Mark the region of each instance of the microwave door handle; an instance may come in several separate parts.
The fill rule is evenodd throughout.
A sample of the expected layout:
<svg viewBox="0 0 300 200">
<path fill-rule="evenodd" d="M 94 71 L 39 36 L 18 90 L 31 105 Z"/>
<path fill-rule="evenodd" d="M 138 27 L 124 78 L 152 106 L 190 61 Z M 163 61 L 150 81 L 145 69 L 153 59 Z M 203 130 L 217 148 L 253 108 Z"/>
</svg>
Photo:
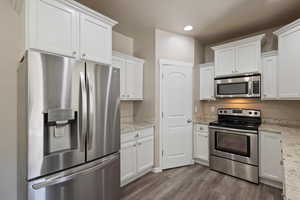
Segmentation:
<svg viewBox="0 0 300 200">
<path fill-rule="evenodd" d="M 86 87 L 85 76 L 83 72 L 80 72 L 80 99 L 79 103 L 80 111 L 80 122 L 79 120 L 80 126 L 80 131 L 79 129 L 80 135 L 80 143 L 81 149 L 79 150 L 84 151 L 85 149 L 85 139 L 87 131 L 87 94 Z"/>
<path fill-rule="evenodd" d="M 248 84 L 248 95 L 250 96 L 253 94 L 252 87 L 253 89 L 252 85 L 252 81 L 249 81 Z"/>
</svg>

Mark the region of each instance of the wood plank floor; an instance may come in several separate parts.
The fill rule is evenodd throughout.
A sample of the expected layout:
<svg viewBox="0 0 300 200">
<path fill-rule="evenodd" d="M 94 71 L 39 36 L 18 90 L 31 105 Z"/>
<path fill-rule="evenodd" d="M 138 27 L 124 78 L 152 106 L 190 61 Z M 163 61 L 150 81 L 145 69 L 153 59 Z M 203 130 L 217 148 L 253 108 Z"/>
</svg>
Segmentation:
<svg viewBox="0 0 300 200">
<path fill-rule="evenodd" d="M 209 168 L 198 165 L 191 166 L 168 170 L 158 174 L 151 173 L 126 186 L 122 188 L 122 200 L 281 200 L 281 190 L 270 187 L 262 184 L 258 185 L 247 182 L 233 177 L 209 170 Z"/>
</svg>

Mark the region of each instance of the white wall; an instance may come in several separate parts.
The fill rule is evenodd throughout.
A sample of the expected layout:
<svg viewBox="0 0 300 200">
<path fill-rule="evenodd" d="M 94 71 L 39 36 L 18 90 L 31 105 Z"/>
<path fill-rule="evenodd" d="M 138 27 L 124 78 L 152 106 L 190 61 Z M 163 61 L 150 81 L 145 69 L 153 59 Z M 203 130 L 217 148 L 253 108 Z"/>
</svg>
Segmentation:
<svg viewBox="0 0 300 200">
<path fill-rule="evenodd" d="M 113 31 L 112 36 L 112 49 L 119 52 L 130 55 L 133 55 L 133 48 L 134 42 L 133 38 L 128 37 L 120 33 Z"/>
<path fill-rule="evenodd" d="M 17 134 L 17 72 L 16 74 L 18 60 L 21 53 L 22 46 L 21 23 L 20 17 L 13 11 L 9 0 L 0 0 L 0 22 L 1 26 L 0 33 L 0 89 L 1 93 L 0 104 L 0 133 L 1 137 L 0 142 L 0 200 L 16 200 L 17 196 L 17 138 L 16 140 Z"/>
<path fill-rule="evenodd" d="M 155 160 L 155 166 L 160 168 L 161 164 L 159 158 L 160 151 L 159 142 L 159 122 L 161 110 L 160 109 L 160 72 L 159 59 L 165 59 L 186 62 L 194 64 L 195 60 L 195 45 L 196 41 L 194 38 L 186 36 L 165 31 L 157 29 L 155 31 L 155 58 L 156 62 L 155 69 L 155 108 L 156 130 L 155 153 L 156 157 Z M 196 51 L 197 55 L 200 51 L 200 48 L 197 46 Z M 196 61 L 197 63 L 199 59 L 197 57 Z"/>
</svg>

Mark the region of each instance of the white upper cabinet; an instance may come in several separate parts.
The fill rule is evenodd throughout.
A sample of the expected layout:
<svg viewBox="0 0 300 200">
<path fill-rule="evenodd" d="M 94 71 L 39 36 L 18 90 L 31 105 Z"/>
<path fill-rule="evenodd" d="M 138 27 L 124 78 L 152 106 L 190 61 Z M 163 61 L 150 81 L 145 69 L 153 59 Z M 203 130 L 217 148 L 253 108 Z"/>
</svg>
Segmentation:
<svg viewBox="0 0 300 200">
<path fill-rule="evenodd" d="M 80 14 L 80 48 L 81 58 L 84 59 L 98 62 L 99 63 L 110 64 L 112 56 L 112 27 L 109 25 L 94 17 L 89 16 L 84 14 Z"/>
<path fill-rule="evenodd" d="M 300 20 L 298 20 L 282 28 L 274 33 L 278 36 L 278 95 L 280 99 L 300 99 L 300 80 L 299 76 L 300 72 L 300 58 L 299 54 L 300 50 Z"/>
<path fill-rule="evenodd" d="M 200 100 L 214 100 L 214 64 L 212 63 L 208 63 L 206 64 L 200 65 Z"/>
<path fill-rule="evenodd" d="M 112 28 L 117 22 L 114 21 L 72 0 L 25 0 L 24 14 L 25 20 L 26 49 L 33 49 L 69 57 L 97 62 L 103 64 L 111 64 L 112 40 Z"/>
<path fill-rule="evenodd" d="M 236 73 L 243 73 L 254 72 L 258 72 L 260 71 L 261 61 L 261 44 L 260 40 L 254 42 L 241 45 L 237 46 L 236 49 Z"/>
<path fill-rule="evenodd" d="M 215 76 L 217 77 L 233 75 L 238 74 L 258 72 L 262 71 L 261 70 L 261 40 L 266 35 L 262 34 L 257 36 L 248 38 L 241 40 L 224 44 L 218 46 L 212 47 L 215 53 Z"/>
<path fill-rule="evenodd" d="M 235 48 L 229 47 L 230 48 L 226 48 L 215 51 L 215 76 L 220 76 L 229 75 L 235 73 Z"/>
<path fill-rule="evenodd" d="M 117 52 L 113 51 L 113 66 L 116 67 L 120 68 L 120 96 L 121 100 L 143 100 L 143 70 L 144 60 L 127 55 Z"/>
<path fill-rule="evenodd" d="M 277 98 L 277 52 L 275 51 L 271 51 L 273 52 L 268 52 L 263 54 L 262 57 L 262 99 L 265 100 L 273 100 Z"/>
<path fill-rule="evenodd" d="M 76 45 L 77 37 L 76 39 L 77 34 L 76 30 L 78 14 L 73 8 L 59 1 L 53 0 L 30 0 L 29 13 L 29 42 L 30 40 L 29 47 L 31 48 L 55 53 L 72 57 L 76 57 L 78 52 L 77 51 L 77 43 Z"/>
<path fill-rule="evenodd" d="M 126 73 L 125 59 L 119 57 L 113 56 L 112 64 L 114 68 L 115 67 L 120 68 L 120 97 L 123 98 L 126 96 L 126 75 L 127 71 Z"/>
</svg>

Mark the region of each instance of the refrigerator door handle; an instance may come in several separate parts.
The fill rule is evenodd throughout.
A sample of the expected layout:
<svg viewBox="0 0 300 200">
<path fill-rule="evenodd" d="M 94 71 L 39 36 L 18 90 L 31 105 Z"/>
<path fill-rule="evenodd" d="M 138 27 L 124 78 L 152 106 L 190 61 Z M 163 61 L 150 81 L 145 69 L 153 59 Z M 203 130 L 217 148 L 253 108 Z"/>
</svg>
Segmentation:
<svg viewBox="0 0 300 200">
<path fill-rule="evenodd" d="M 92 147 L 92 143 L 94 130 L 94 102 L 93 104 L 94 98 L 94 88 L 92 82 L 90 78 L 90 76 L 87 72 L 87 76 L 88 92 L 88 123 L 87 140 L 87 148 L 89 151 Z"/>
<path fill-rule="evenodd" d="M 119 155 L 113 155 L 106 158 L 102 160 L 98 162 L 100 163 L 97 165 L 84 170 L 78 171 L 66 176 L 62 175 L 55 177 L 50 178 L 42 182 L 31 185 L 34 190 L 37 190 L 48 187 L 49 186 L 56 185 L 76 178 L 80 176 L 88 174 L 93 172 L 104 167 L 113 161 L 119 158 Z"/>
<path fill-rule="evenodd" d="M 85 139 L 87 132 L 87 92 L 86 87 L 85 76 L 83 72 L 80 72 L 80 87 L 81 85 L 80 91 L 81 97 L 80 95 L 81 100 L 79 106 L 81 110 L 81 118 L 79 124 L 80 122 L 80 141 L 81 151 L 85 151 Z"/>
</svg>

